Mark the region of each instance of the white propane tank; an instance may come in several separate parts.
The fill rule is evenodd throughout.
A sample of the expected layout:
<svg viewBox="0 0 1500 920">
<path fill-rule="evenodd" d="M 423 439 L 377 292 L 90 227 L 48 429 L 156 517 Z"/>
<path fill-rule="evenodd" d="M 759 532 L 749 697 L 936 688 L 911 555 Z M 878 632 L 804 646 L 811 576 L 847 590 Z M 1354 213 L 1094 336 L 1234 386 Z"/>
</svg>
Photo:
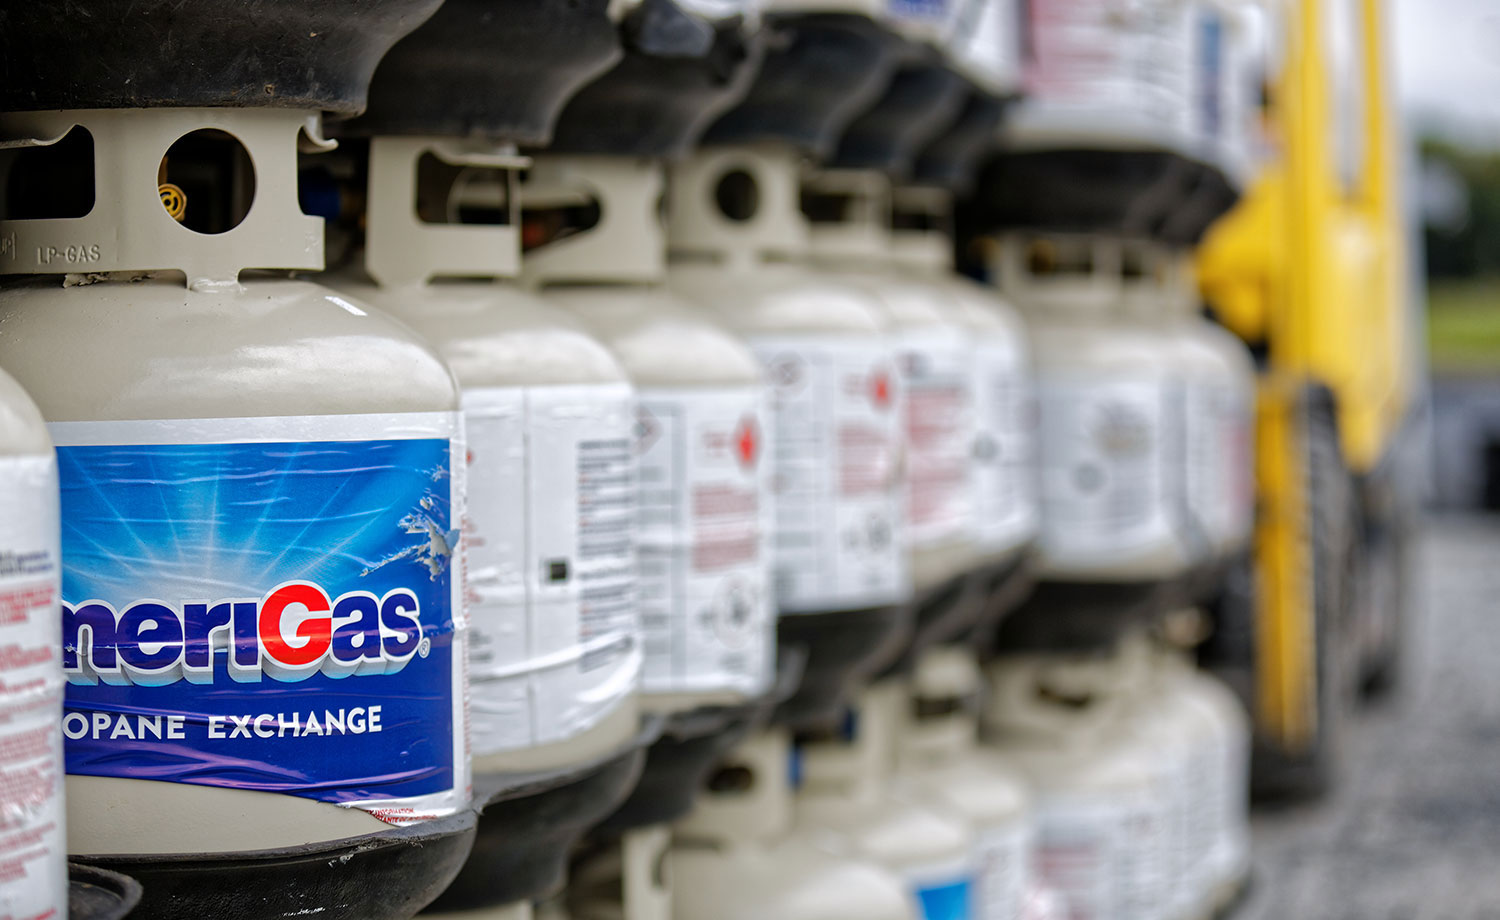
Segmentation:
<svg viewBox="0 0 1500 920">
<path fill-rule="evenodd" d="M 1001 289 L 1026 315 L 1032 336 L 1039 407 L 1042 529 L 1038 545 L 1039 577 L 1065 582 L 1163 582 L 1185 576 L 1191 561 L 1172 502 L 1169 459 L 1173 433 L 1169 404 L 1175 379 L 1174 362 L 1157 336 L 1122 323 L 1114 316 L 1120 293 L 1120 243 L 1107 238 L 1051 235 L 1032 239 L 1015 235 L 1002 240 L 997 274 Z"/>
<path fill-rule="evenodd" d="M 1224 683 L 1195 667 L 1188 656 L 1163 644 L 1154 647 L 1154 678 L 1159 688 L 1158 693 L 1190 713 L 1206 726 L 1210 748 L 1207 758 L 1210 836 L 1208 867 L 1212 901 L 1209 908 L 1216 912 L 1229 905 L 1244 884 L 1250 868 L 1249 787 L 1250 749 L 1250 721 L 1242 702 Z"/>
<path fill-rule="evenodd" d="M 59 541 L 57 465 L 51 441 L 36 405 L 12 378 L 0 371 L 0 611 L 0 646 L 11 651 L 0 693 L 0 710 L 8 715 L 0 734 L 0 770 L 6 777 L 25 777 L 24 787 L 8 788 L 3 825 L 7 836 L 0 838 L 0 864 L 7 868 L 0 882 L 0 915 L 12 917 L 63 917 L 69 909 L 62 728 L 64 679 L 56 646 L 59 632 Z"/>
<path fill-rule="evenodd" d="M 1192 23 L 1192 58 L 1194 69 L 1192 130 L 1203 160 L 1215 164 L 1238 187 L 1251 179 L 1257 156 L 1255 148 L 1259 100 L 1257 81 L 1266 75 L 1255 72 L 1264 62 L 1256 59 L 1255 4 L 1249 0 L 1195 0 Z"/>
<path fill-rule="evenodd" d="M 1180 695 L 1163 686 L 1154 647 L 1143 631 L 1136 631 L 1123 639 L 1113 667 L 1100 673 L 1101 682 L 1108 682 L 1107 692 L 1120 694 L 1125 711 L 1117 727 L 1128 733 L 1157 767 L 1168 812 L 1165 887 L 1162 900 L 1163 916 L 1185 920 L 1203 920 L 1213 914 L 1216 886 L 1212 861 L 1221 797 L 1214 786 L 1219 778 L 1219 749 L 1217 728 Z"/>
<path fill-rule="evenodd" d="M 1066 903 L 1066 915 L 1074 920 L 1157 920 L 1170 916 L 1165 909 L 1170 855 L 1171 807 L 1163 792 L 1163 774 L 1158 756 L 1112 724 L 1123 715 L 1124 702 L 1101 688 L 1100 676 L 1113 670 L 1111 661 L 1037 655 L 1000 658 L 988 670 L 991 693 L 984 714 L 986 740 L 1022 773 L 1031 786 L 1037 843 L 1035 858 L 1039 878 Z"/>
<path fill-rule="evenodd" d="M 431 899 L 452 877 L 472 841 L 462 585 L 456 558 L 464 495 L 458 388 L 442 359 L 405 325 L 316 283 L 244 273 L 245 265 L 321 270 L 324 227 L 297 207 L 297 146 L 322 146 L 318 114 L 292 108 L 182 108 L 13 113 L 0 120 L 5 136 L 53 145 L 80 128 L 92 137 L 95 204 L 85 216 L 0 221 L 0 234 L 21 247 L 0 271 L 44 275 L 0 288 L 0 362 L 35 398 L 58 446 L 64 535 L 63 666 L 67 676 L 68 847 L 87 862 L 128 866 L 147 888 L 156 869 L 175 872 L 200 859 L 216 868 L 200 884 L 174 887 L 174 903 L 186 911 L 224 897 L 270 897 L 268 909 L 293 909 L 276 879 L 287 853 L 315 847 L 359 876 L 353 912 L 391 917 Z M 407 847 L 399 874 L 363 857 L 391 846 Z M 321 885 L 296 886 L 299 904 L 317 904 Z M 98 243 L 53 250 L 49 242 L 64 238 Z"/>
<path fill-rule="evenodd" d="M 673 167 L 668 222 L 672 256 L 670 282 L 674 289 L 710 310 L 754 350 L 768 374 L 775 511 L 773 579 L 783 641 L 809 651 L 802 687 L 784 708 L 795 722 L 837 707 L 849 682 L 901 627 L 912 590 L 904 534 L 905 494 L 899 469 L 904 420 L 896 380 L 896 356 L 877 303 L 859 288 L 794 263 L 803 256 L 809 229 L 798 204 L 799 158 L 790 148 L 765 145 L 710 148 Z"/>
<path fill-rule="evenodd" d="M 977 705 L 982 683 L 974 655 L 960 648 L 942 647 L 929 650 L 919 658 L 911 684 L 910 713 L 898 731 L 896 788 L 916 802 L 948 816 L 968 822 L 976 833 L 974 888 L 970 899 L 972 920 L 1021 920 L 1035 880 L 1031 857 L 1035 842 L 1027 788 L 1017 773 L 995 749 L 978 745 Z"/>
<path fill-rule="evenodd" d="M 872 170 L 831 170 L 808 175 L 803 182 L 804 209 L 812 219 L 808 256 L 814 265 L 866 290 L 882 305 L 898 354 L 898 387 L 904 392 L 906 449 L 907 523 L 916 606 L 920 609 L 950 594 L 979 561 L 975 539 L 976 512 L 971 489 L 975 426 L 973 362 L 971 339 L 947 295 L 922 281 L 890 272 L 890 183 L 884 175 Z"/>
<path fill-rule="evenodd" d="M 1179 413 L 1180 448 L 1173 460 L 1179 485 L 1173 496 L 1180 501 L 1189 544 L 1210 577 L 1231 557 L 1245 550 L 1253 524 L 1253 439 L 1256 372 L 1247 346 L 1222 327 L 1202 317 L 1190 254 L 1155 244 L 1140 242 L 1129 244 L 1133 265 L 1127 272 L 1121 304 L 1124 318 L 1156 333 L 1174 355 L 1173 367 L 1182 372 L 1172 404 Z M 1212 588 L 1212 580 L 1199 588 Z"/>
<path fill-rule="evenodd" d="M 662 167 L 649 160 L 625 157 L 555 155 L 538 157 L 523 188 L 523 204 L 538 217 L 541 232 L 564 231 L 526 255 L 523 272 L 550 301 L 570 311 L 610 346 L 637 387 L 639 609 L 644 633 L 643 706 L 661 713 L 749 703 L 768 690 L 774 666 L 775 616 L 769 579 L 772 511 L 766 400 L 761 365 L 751 351 L 664 287 L 666 240 L 657 209 L 663 185 Z M 595 209 L 597 223 L 551 228 L 544 222 L 552 217 L 569 218 L 569 208 Z"/>
<path fill-rule="evenodd" d="M 953 318 L 968 331 L 974 384 L 973 411 L 972 487 L 974 542 L 982 564 L 1007 569 L 1033 541 L 1040 527 L 1036 453 L 1036 410 L 1032 379 L 1031 348 L 1025 324 L 1018 311 L 991 289 L 955 273 L 953 262 L 953 241 L 946 229 L 951 219 L 951 194 L 937 188 L 897 187 L 892 191 L 895 221 L 889 237 L 889 261 L 898 273 L 929 286 L 946 298 Z"/>
<path fill-rule="evenodd" d="M 1210 536 L 1210 519 L 1222 515 L 1218 478 L 1223 463 L 1212 402 L 1214 394 L 1226 385 L 1229 372 L 1217 350 L 1207 348 L 1182 319 L 1174 301 L 1176 268 L 1169 248 L 1149 241 L 1122 241 L 1122 274 L 1119 306 L 1121 323 L 1153 339 L 1170 376 L 1167 403 L 1171 435 L 1167 445 L 1169 472 L 1165 480 L 1176 526 L 1193 565 L 1202 570 L 1221 560 L 1220 548 Z"/>
<path fill-rule="evenodd" d="M 789 741 L 785 730 L 768 730 L 744 742 L 728 757 L 699 799 L 694 812 L 674 827 L 675 840 L 667 868 L 673 880 L 673 917 L 677 920 L 918 920 L 922 914 L 900 878 L 874 861 L 833 855 L 794 833 Z"/>
<path fill-rule="evenodd" d="M 1254 528 L 1255 403 L 1258 377 L 1253 357 L 1245 343 L 1221 325 L 1203 317 L 1192 252 L 1184 250 L 1169 254 L 1168 317 L 1177 323 L 1183 337 L 1203 356 L 1199 359 L 1206 373 L 1214 374 L 1198 422 L 1208 430 L 1190 438 L 1190 443 L 1200 444 L 1205 455 L 1193 464 L 1202 471 L 1195 480 L 1190 466 L 1189 493 L 1201 492 L 1202 521 L 1210 544 L 1221 558 L 1246 551 Z"/>
<path fill-rule="evenodd" d="M 389 312 L 422 335 L 445 358 L 462 388 L 469 481 L 465 538 L 470 627 L 470 720 L 475 774 L 516 774 L 585 764 L 621 749 L 637 733 L 641 639 L 635 611 L 633 458 L 634 395 L 623 369 L 604 346 L 588 336 L 576 319 L 515 285 L 521 259 L 515 171 L 526 164 L 497 144 L 444 138 L 386 136 L 370 140 L 364 274 L 334 276 L 329 283 Z M 512 217 L 503 225 L 461 224 L 455 217 L 462 206 L 482 203 Z M 418 174 L 435 158 L 443 177 L 425 183 L 419 199 Z"/>
<path fill-rule="evenodd" d="M 978 835 L 965 818 L 952 817 L 911 800 L 892 785 L 896 737 L 900 729 L 902 709 L 910 702 L 906 681 L 888 678 L 863 690 L 845 725 L 801 742 L 798 753 L 799 783 L 796 800 L 798 833 L 830 853 L 874 861 L 900 877 L 921 906 L 923 920 L 960 920 L 972 917 Z"/>
<path fill-rule="evenodd" d="M 1192 68 L 1190 19 L 1187 0 L 1144 0 L 1126 5 L 1115 0 L 1032 0 L 1028 7 L 1029 57 L 1025 72 L 1026 95 L 1003 129 L 1007 142 L 1020 149 L 1103 145 L 1103 149 L 1149 148 L 1189 153 L 1193 147 L 1189 120 Z"/>
</svg>

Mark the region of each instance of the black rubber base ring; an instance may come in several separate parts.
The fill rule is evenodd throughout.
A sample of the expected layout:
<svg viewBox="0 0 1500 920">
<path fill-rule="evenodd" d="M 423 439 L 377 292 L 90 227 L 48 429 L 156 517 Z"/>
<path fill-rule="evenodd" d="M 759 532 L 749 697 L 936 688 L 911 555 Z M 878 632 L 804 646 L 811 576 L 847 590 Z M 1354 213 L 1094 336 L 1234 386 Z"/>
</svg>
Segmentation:
<svg viewBox="0 0 1500 920">
<path fill-rule="evenodd" d="M 476 815 L 468 809 L 458 815 L 369 836 L 281 850 L 231 854 L 198 854 L 127 857 L 72 856 L 77 863 L 130 876 L 141 884 L 142 897 L 130 916 L 135 920 L 269 920 L 300 915 L 315 916 L 320 920 L 403 920 L 409 918 L 440 893 L 457 874 L 474 840 Z"/>
<path fill-rule="evenodd" d="M 857 682 L 878 672 L 896 658 L 912 636 L 913 608 L 903 605 L 824 613 L 782 614 L 778 620 L 778 656 L 792 650 L 806 657 L 805 669 L 795 691 L 776 708 L 772 721 L 795 729 L 820 725 L 839 719 L 847 704 L 849 691 Z"/>
<path fill-rule="evenodd" d="M 133 879 L 121 874 L 75 863 L 69 863 L 69 895 L 68 914 L 69 920 L 120 920 L 131 912 L 141 899 L 142 891 L 140 884 Z"/>
<path fill-rule="evenodd" d="M 1000 624 L 992 652 L 1064 650 L 1075 651 L 1101 651 L 1113 648 L 1124 635 L 1136 628 L 1153 625 L 1161 615 L 1178 606 L 1176 601 L 1187 594 L 1188 578 L 1184 576 L 1169 579 L 1129 582 L 1074 582 L 1040 581 L 1029 598 Z"/>
<path fill-rule="evenodd" d="M 992 647 L 1001 624 L 1030 597 L 1036 586 L 1035 558 L 1029 550 L 1024 550 L 1004 561 L 973 573 L 977 592 L 982 599 L 982 610 L 978 619 L 966 633 L 954 639 L 982 651 Z"/>
<path fill-rule="evenodd" d="M 1229 185 L 1212 180 L 1217 168 L 1167 150 L 1055 149 L 1051 150 L 1001 151 L 990 156 L 980 171 L 975 195 L 961 206 L 958 218 L 961 239 L 1012 227 L 1065 232 L 1102 232 L 1173 241 L 1193 240 L 1235 200 L 1220 193 Z"/>
<path fill-rule="evenodd" d="M 921 594 L 913 602 L 913 632 L 894 659 L 878 672 L 876 679 L 911 673 L 923 650 L 947 641 L 971 628 L 978 620 L 983 610 L 983 598 L 970 572 L 950 579 L 937 587 Z"/>
<path fill-rule="evenodd" d="M 760 707 L 752 706 L 700 711 L 669 719 L 661 737 L 648 749 L 641 778 L 626 801 L 596 828 L 592 836 L 614 837 L 632 829 L 676 821 L 689 813 L 703 784 L 722 756 L 748 735 Z"/>
<path fill-rule="evenodd" d="M 507 790 L 484 806 L 469 859 L 446 890 L 428 908 L 433 912 L 463 911 L 538 900 L 556 892 L 564 884 L 569 854 L 586 832 L 623 802 L 638 781 L 645 758 L 645 745 L 632 743 L 627 749 L 570 778 L 567 782 L 539 789 Z M 476 777 L 476 790 L 482 785 Z"/>
</svg>

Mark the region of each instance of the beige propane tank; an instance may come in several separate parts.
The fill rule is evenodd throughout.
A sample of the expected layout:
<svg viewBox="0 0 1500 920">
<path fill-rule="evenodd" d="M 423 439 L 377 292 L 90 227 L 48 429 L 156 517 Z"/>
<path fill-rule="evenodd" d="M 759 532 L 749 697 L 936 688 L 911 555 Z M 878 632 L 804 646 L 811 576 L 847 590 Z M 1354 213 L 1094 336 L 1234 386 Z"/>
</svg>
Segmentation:
<svg viewBox="0 0 1500 920">
<path fill-rule="evenodd" d="M 694 812 L 674 828 L 675 841 L 666 867 L 672 878 L 674 919 L 680 920 L 919 920 L 921 913 L 901 878 L 873 860 L 834 855 L 794 832 L 789 740 L 785 730 L 768 730 L 743 743 L 727 758 L 700 797 Z"/>
<path fill-rule="evenodd" d="M 1190 439 L 1190 443 L 1201 443 L 1203 454 L 1189 469 L 1189 494 L 1200 493 L 1201 517 L 1208 541 L 1221 559 L 1247 550 L 1254 526 L 1254 442 L 1257 375 L 1254 359 L 1245 343 L 1222 326 L 1203 317 L 1192 252 L 1178 249 L 1168 255 L 1167 314 L 1200 354 L 1206 380 L 1213 373 L 1196 422 L 1206 430 Z"/>
<path fill-rule="evenodd" d="M 809 228 L 797 202 L 801 159 L 790 146 L 762 144 L 707 148 L 673 167 L 668 219 L 672 288 L 707 309 L 753 349 L 768 374 L 775 496 L 773 577 L 782 644 L 808 650 L 802 685 L 781 710 L 792 724 L 826 718 L 843 703 L 849 686 L 903 629 L 912 589 L 905 541 L 904 489 L 900 471 L 903 420 L 894 349 L 878 304 L 858 286 L 802 266 Z"/>
<path fill-rule="evenodd" d="M 972 920 L 1019 920 L 1024 914 L 1027 897 L 1035 881 L 1031 855 L 1035 844 L 1028 792 L 1023 781 L 997 750 L 979 745 L 977 709 L 982 681 L 972 653 L 951 646 L 931 649 L 919 657 L 911 683 L 910 712 L 898 731 L 896 787 L 901 794 L 940 813 L 968 822 L 976 834 L 974 887 L 970 898 Z"/>
<path fill-rule="evenodd" d="M 981 563 L 1004 574 L 1036 537 L 1040 524 L 1037 491 L 1035 412 L 1030 347 L 1026 326 L 1019 313 L 994 290 L 955 273 L 953 262 L 953 242 L 947 228 L 951 220 L 951 194 L 938 188 L 898 187 L 891 192 L 895 218 L 889 237 L 889 263 L 894 272 L 928 286 L 946 299 L 951 317 L 967 331 L 971 345 L 974 442 L 972 452 L 973 538 Z"/>
<path fill-rule="evenodd" d="M 1043 884 L 1057 892 L 1073 920 L 1159 920 L 1168 916 L 1165 899 L 1170 848 L 1171 805 L 1164 795 L 1163 775 L 1157 755 L 1114 724 L 1125 715 L 1125 702 L 1101 687 L 1115 667 L 1111 658 L 1032 655 L 998 659 L 988 670 L 991 691 L 984 717 L 986 737 L 1031 784 L 1037 841 L 1036 867 Z"/>
<path fill-rule="evenodd" d="M 1166 581 L 1184 576 L 1192 563 L 1171 499 L 1169 454 L 1174 435 L 1169 404 L 1174 381 L 1178 378 L 1171 355 L 1155 335 L 1119 321 L 1115 314 L 1120 294 L 1121 256 L 1119 241 L 1101 237 L 1015 235 L 1001 241 L 997 274 L 1002 291 L 1023 310 L 1032 334 L 1039 406 L 1042 528 L 1038 546 L 1039 577 L 1066 582 Z"/>
<path fill-rule="evenodd" d="M 768 690 L 774 665 L 775 617 L 768 574 L 771 525 L 765 396 L 761 366 L 751 351 L 664 287 L 666 240 L 657 207 L 663 186 L 662 167 L 649 159 L 599 156 L 543 156 L 536 161 L 523 188 L 523 201 L 542 243 L 525 256 L 524 276 L 542 289 L 547 299 L 571 312 L 610 346 L 637 387 L 639 605 L 644 634 L 643 706 L 662 713 L 749 703 Z"/>
<path fill-rule="evenodd" d="M 1219 796 L 1214 785 L 1219 773 L 1217 728 L 1189 705 L 1181 695 L 1163 686 L 1153 643 L 1142 630 L 1123 638 L 1112 668 L 1099 674 L 1111 693 L 1119 694 L 1124 702 L 1124 713 L 1118 724 L 1152 761 L 1157 770 L 1168 812 L 1165 882 L 1161 916 L 1183 920 L 1202 920 L 1212 914 L 1214 885 L 1211 857 L 1217 834 Z"/>
<path fill-rule="evenodd" d="M 1232 901 L 1244 883 L 1250 868 L 1249 794 L 1250 722 L 1244 706 L 1232 691 L 1219 680 L 1195 667 L 1187 655 L 1164 644 L 1156 644 L 1149 649 L 1154 661 L 1152 675 L 1158 697 L 1179 708 L 1203 725 L 1207 751 L 1202 769 L 1206 775 L 1205 832 L 1199 843 L 1208 853 L 1206 874 L 1210 891 L 1210 911 L 1220 910 Z"/>
<path fill-rule="evenodd" d="M 329 283 L 386 310 L 422 335 L 442 354 L 462 387 L 469 477 L 465 546 L 471 639 L 469 708 L 475 774 L 513 774 L 586 764 L 621 749 L 637 732 L 641 640 L 633 604 L 635 585 L 630 525 L 634 393 L 618 361 L 573 318 L 514 283 L 520 264 L 519 226 L 435 222 L 481 201 L 504 212 L 517 210 L 515 172 L 526 163 L 498 144 L 430 137 L 377 137 L 371 140 L 364 272 L 334 275 Z M 418 189 L 419 165 L 434 157 L 447 165 L 448 187 L 431 182 Z"/>
<path fill-rule="evenodd" d="M 1144 0 L 1126 5 L 1110 0 L 1032 0 L 1028 22 L 1027 94 L 1003 130 L 1009 143 L 1020 148 L 1099 147 L 1116 150 L 1138 148 L 1190 151 L 1193 146 L 1189 120 L 1192 64 L 1186 0 Z"/>
<path fill-rule="evenodd" d="M 1121 324 L 1153 339 L 1170 374 L 1166 402 L 1171 434 L 1168 446 L 1169 473 L 1165 481 L 1179 534 L 1193 565 L 1201 570 L 1211 567 L 1222 558 L 1210 536 L 1209 518 L 1216 512 L 1219 500 L 1216 481 L 1218 444 L 1211 409 L 1211 395 L 1224 385 L 1228 375 L 1221 355 L 1203 344 L 1182 319 L 1175 303 L 1175 266 L 1169 248 L 1151 241 L 1122 241 L 1122 273 L 1119 306 Z"/>
<path fill-rule="evenodd" d="M 799 834 L 831 853 L 872 860 L 896 873 L 921 905 L 923 920 L 959 920 L 973 915 L 972 910 L 977 835 L 966 819 L 952 817 L 914 801 L 892 783 L 896 738 L 903 710 L 910 702 L 906 681 L 886 678 L 863 691 L 844 725 L 801 742 L 798 754 L 800 780 L 795 803 Z"/>
<path fill-rule="evenodd" d="M 890 272 L 890 182 L 883 174 L 872 170 L 826 170 L 803 177 L 803 208 L 812 220 L 808 254 L 813 264 L 867 290 L 882 306 L 898 352 L 899 384 L 905 395 L 907 522 L 917 609 L 939 605 L 943 612 L 974 600 L 959 587 L 980 559 L 974 536 L 976 514 L 971 491 L 971 461 L 975 427 L 973 361 L 969 330 L 957 317 L 949 296 L 920 280 Z"/>
<path fill-rule="evenodd" d="M 0 286 L 0 363 L 36 400 L 58 449 L 64 520 L 63 668 L 67 677 L 68 847 L 83 860 L 127 860 L 149 893 L 155 874 L 213 865 L 172 890 L 174 910 L 205 911 L 215 898 L 257 896 L 284 907 L 286 889 L 273 884 L 286 852 L 311 846 L 351 863 L 353 911 L 380 918 L 432 899 L 451 879 L 473 839 L 464 670 L 467 631 L 457 542 L 464 497 L 459 388 L 439 355 L 404 324 L 321 285 L 245 269 L 247 265 L 322 270 L 323 223 L 298 209 L 297 148 L 326 148 L 316 110 L 185 107 L 7 114 L 2 132 L 46 148 L 78 129 L 88 137 L 98 199 L 83 217 L 0 220 L 0 234 L 23 248 L 3 269 L 40 275 Z M 407 849 L 400 879 L 360 860 L 379 837 Z M 42 265 L 29 260 L 59 236 L 101 243 L 70 248 Z M 316 880 L 297 889 L 303 904 L 316 904 L 332 893 Z M 239 200 L 250 175 L 258 186 L 240 214 L 213 202 Z M 280 610 L 301 605 L 305 617 L 278 619 Z M 125 511 L 144 502 L 158 509 L 145 517 Z M 186 203 L 181 224 L 164 202 Z"/>
</svg>

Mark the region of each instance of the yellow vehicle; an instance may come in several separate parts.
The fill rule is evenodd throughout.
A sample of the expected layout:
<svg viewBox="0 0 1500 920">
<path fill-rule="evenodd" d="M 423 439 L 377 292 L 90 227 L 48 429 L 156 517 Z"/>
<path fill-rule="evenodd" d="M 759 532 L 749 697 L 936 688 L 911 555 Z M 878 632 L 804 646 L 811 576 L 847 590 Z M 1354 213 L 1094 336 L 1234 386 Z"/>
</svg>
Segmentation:
<svg viewBox="0 0 1500 920">
<path fill-rule="evenodd" d="M 1272 11 L 1281 18 L 1281 71 L 1267 92 L 1267 128 L 1275 154 L 1239 203 L 1211 229 L 1199 250 L 1199 281 L 1205 297 L 1221 321 L 1255 347 L 1262 360 L 1257 423 L 1257 528 L 1246 591 L 1228 593 L 1215 610 L 1217 634 L 1206 650 L 1213 663 L 1244 678 L 1258 734 L 1254 778 L 1261 793 L 1321 792 L 1336 775 L 1339 723 L 1356 691 L 1387 690 L 1396 680 L 1401 653 L 1407 548 L 1415 514 L 1404 474 L 1404 437 L 1418 388 L 1397 161 L 1381 0 L 1285 0 Z M 1353 38 L 1359 63 L 1344 73 L 1359 90 L 1362 106 L 1335 100 L 1333 38 Z M 1363 157 L 1351 179 L 1335 151 L 1338 120 L 1349 119 Z M 1347 2 L 1354 21 L 1349 37 L 1332 34 L 1340 18 L 1328 15 L 1331 2 Z"/>
</svg>

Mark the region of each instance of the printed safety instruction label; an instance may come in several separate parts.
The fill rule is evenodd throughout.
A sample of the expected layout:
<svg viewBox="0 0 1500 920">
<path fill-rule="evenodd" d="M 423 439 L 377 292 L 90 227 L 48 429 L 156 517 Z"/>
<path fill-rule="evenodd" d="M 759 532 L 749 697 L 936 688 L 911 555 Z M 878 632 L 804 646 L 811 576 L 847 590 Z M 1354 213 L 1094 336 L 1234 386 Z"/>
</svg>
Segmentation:
<svg viewBox="0 0 1500 920">
<path fill-rule="evenodd" d="M 974 445 L 975 537 L 982 551 L 1008 550 L 1031 540 L 1039 525 L 1036 456 L 1036 404 L 1029 371 L 1019 340 L 986 338 L 976 343 L 974 358 L 976 440 Z"/>
<path fill-rule="evenodd" d="M 1162 381 L 1101 380 L 1087 381 L 1045 376 L 1039 380 L 1042 523 L 1041 549 L 1052 564 L 1087 566 L 1144 547 L 1175 540 L 1174 520 L 1165 487 L 1170 471 L 1165 454 L 1167 395 Z"/>
<path fill-rule="evenodd" d="M 1118 798 L 1090 797 L 1043 798 L 1035 811 L 1037 832 L 1036 867 L 1040 879 L 1066 903 L 1069 920 L 1103 920 L 1153 917 L 1161 905 L 1145 901 L 1158 895 L 1163 856 L 1161 838 L 1164 820 L 1148 796 L 1122 792 Z"/>
<path fill-rule="evenodd" d="M 1018 821 L 1004 826 L 981 830 L 976 845 L 976 863 L 975 888 L 973 896 L 974 920 L 1020 920 L 1033 874 L 1033 853 L 1035 837 L 1028 821 Z"/>
<path fill-rule="evenodd" d="M 617 709 L 634 691 L 641 667 L 641 635 L 636 608 L 634 394 L 628 384 L 473 388 L 463 393 L 469 467 L 465 551 L 471 623 L 471 708 L 475 754 L 480 756 L 563 741 L 588 730 Z"/>
<path fill-rule="evenodd" d="M 728 691 L 756 696 L 769 687 L 774 665 L 775 617 L 770 582 L 770 539 L 773 516 L 767 455 L 769 435 L 762 391 L 757 387 L 649 388 L 640 391 L 637 418 L 639 470 L 638 529 L 640 611 L 646 647 L 641 686 L 649 693 Z"/>
<path fill-rule="evenodd" d="M 905 333 L 899 339 L 898 354 L 904 391 L 908 502 L 907 515 L 910 542 L 916 549 L 971 536 L 975 513 L 971 490 L 972 458 L 975 429 L 973 352 L 957 329 L 951 332 Z"/>
<path fill-rule="evenodd" d="M 773 574 L 778 607 L 783 615 L 880 606 L 901 603 L 911 592 L 903 532 L 905 494 L 898 474 L 903 419 L 899 410 L 894 354 L 884 342 L 787 336 L 754 340 L 750 343 L 767 370 L 770 383 L 771 465 L 775 508 Z"/>
<path fill-rule="evenodd" d="M 1047 107 L 1075 107 L 1092 111 L 1135 115 L 1160 128 L 1185 129 L 1192 112 L 1188 90 L 1190 78 L 1190 33 L 1184 28 L 1189 3 L 1124 4 L 1113 0 L 1028 0 L 1032 62 L 1026 80 L 1029 93 Z"/>
</svg>

